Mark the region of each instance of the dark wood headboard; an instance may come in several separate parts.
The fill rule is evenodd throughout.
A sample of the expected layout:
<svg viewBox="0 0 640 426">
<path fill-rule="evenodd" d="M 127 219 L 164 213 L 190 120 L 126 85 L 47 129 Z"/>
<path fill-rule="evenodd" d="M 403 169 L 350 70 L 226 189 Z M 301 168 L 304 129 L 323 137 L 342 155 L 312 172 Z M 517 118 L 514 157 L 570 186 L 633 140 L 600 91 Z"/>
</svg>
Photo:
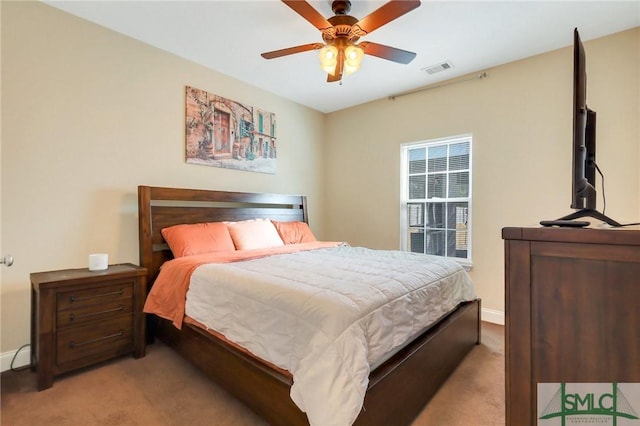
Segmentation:
<svg viewBox="0 0 640 426">
<path fill-rule="evenodd" d="M 151 286 L 164 262 L 173 258 L 172 254 L 161 234 L 161 229 L 178 224 L 227 221 L 237 221 L 258 218 L 268 218 L 278 221 L 308 221 L 306 196 L 277 194 L 233 192 L 193 189 L 138 186 L 139 239 L 139 247 L 140 265 L 148 269 L 148 285 Z"/>
</svg>

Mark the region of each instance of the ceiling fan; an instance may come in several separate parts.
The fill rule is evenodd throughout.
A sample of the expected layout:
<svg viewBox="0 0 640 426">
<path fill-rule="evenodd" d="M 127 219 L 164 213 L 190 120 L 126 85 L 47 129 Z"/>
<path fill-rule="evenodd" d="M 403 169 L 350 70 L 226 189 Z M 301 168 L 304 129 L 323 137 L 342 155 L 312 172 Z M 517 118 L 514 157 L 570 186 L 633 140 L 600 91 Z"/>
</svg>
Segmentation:
<svg viewBox="0 0 640 426">
<path fill-rule="evenodd" d="M 327 82 L 333 82 L 342 80 L 343 74 L 348 75 L 358 69 L 364 54 L 373 56 L 403 64 L 408 64 L 415 58 L 416 53 L 368 41 L 357 43 L 360 38 L 420 6 L 420 0 L 391 0 L 362 19 L 358 19 L 348 14 L 351 8 L 351 1 L 332 1 L 332 9 L 335 16 L 326 19 L 305 0 L 281 0 L 288 6 L 322 32 L 323 43 L 311 43 L 263 53 L 260 55 L 266 59 L 271 59 L 312 50 L 320 50 L 321 67 L 328 73 Z"/>
</svg>

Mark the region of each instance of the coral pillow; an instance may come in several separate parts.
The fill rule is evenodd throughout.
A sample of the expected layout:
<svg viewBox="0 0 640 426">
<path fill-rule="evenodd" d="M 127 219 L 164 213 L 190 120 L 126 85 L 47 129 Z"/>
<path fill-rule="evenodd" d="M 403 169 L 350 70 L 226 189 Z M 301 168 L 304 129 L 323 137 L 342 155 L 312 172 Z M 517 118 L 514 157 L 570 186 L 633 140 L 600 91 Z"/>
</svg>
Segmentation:
<svg viewBox="0 0 640 426">
<path fill-rule="evenodd" d="M 230 251 L 235 251 L 235 247 L 228 230 L 227 226 L 221 222 L 210 222 L 208 223 L 184 224 L 163 228 L 161 233 L 176 258 L 191 255 L 215 252 Z"/>
<path fill-rule="evenodd" d="M 245 250 L 269 248 L 283 246 L 284 244 L 272 222 L 268 219 L 254 219 L 245 221 L 233 222 L 226 222 L 229 232 L 237 250 Z"/>
<path fill-rule="evenodd" d="M 306 222 L 282 222 L 272 221 L 276 228 L 281 238 L 285 244 L 293 244 L 317 241 L 316 238 Z"/>
</svg>

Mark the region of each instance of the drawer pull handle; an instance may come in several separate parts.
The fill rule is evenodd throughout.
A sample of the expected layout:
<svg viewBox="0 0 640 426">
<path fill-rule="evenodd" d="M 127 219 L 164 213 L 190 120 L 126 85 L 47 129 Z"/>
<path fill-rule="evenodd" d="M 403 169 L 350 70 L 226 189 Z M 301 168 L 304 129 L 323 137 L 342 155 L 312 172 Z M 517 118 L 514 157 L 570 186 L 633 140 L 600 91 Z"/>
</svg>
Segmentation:
<svg viewBox="0 0 640 426">
<path fill-rule="evenodd" d="M 70 321 L 74 321 L 74 320 L 100 315 L 113 312 L 123 311 L 124 309 L 124 305 L 120 305 L 119 307 L 111 309 L 98 312 L 95 312 L 82 315 L 76 315 L 72 313 L 69 316 Z"/>
<path fill-rule="evenodd" d="M 77 343 L 73 341 L 70 342 L 69 345 L 70 348 L 74 348 L 99 342 L 104 340 L 123 336 L 124 335 L 124 331 L 122 330 L 117 333 L 110 335 L 90 340 L 82 342 Z"/>
<path fill-rule="evenodd" d="M 96 298 L 109 296 L 116 295 L 120 295 L 124 294 L 124 289 L 120 289 L 120 290 L 108 293 L 94 295 L 82 297 L 70 296 L 70 302 L 74 302 Z"/>
</svg>

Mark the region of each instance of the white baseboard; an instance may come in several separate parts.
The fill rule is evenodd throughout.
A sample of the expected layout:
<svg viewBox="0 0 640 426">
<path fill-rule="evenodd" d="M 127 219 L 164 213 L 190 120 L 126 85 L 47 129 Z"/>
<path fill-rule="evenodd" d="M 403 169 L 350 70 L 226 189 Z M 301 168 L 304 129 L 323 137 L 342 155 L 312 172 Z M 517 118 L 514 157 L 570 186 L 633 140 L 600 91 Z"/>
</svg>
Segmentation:
<svg viewBox="0 0 640 426">
<path fill-rule="evenodd" d="M 11 363 L 15 355 L 15 359 L 13 362 L 13 368 L 17 368 L 25 366 L 30 364 L 30 348 L 24 347 L 16 356 L 16 351 L 7 352 L 0 354 L 0 373 L 11 369 Z"/>
<path fill-rule="evenodd" d="M 484 321 L 493 323 L 501 325 L 505 325 L 505 319 L 504 312 L 485 308 L 481 308 L 481 320 Z"/>
</svg>

